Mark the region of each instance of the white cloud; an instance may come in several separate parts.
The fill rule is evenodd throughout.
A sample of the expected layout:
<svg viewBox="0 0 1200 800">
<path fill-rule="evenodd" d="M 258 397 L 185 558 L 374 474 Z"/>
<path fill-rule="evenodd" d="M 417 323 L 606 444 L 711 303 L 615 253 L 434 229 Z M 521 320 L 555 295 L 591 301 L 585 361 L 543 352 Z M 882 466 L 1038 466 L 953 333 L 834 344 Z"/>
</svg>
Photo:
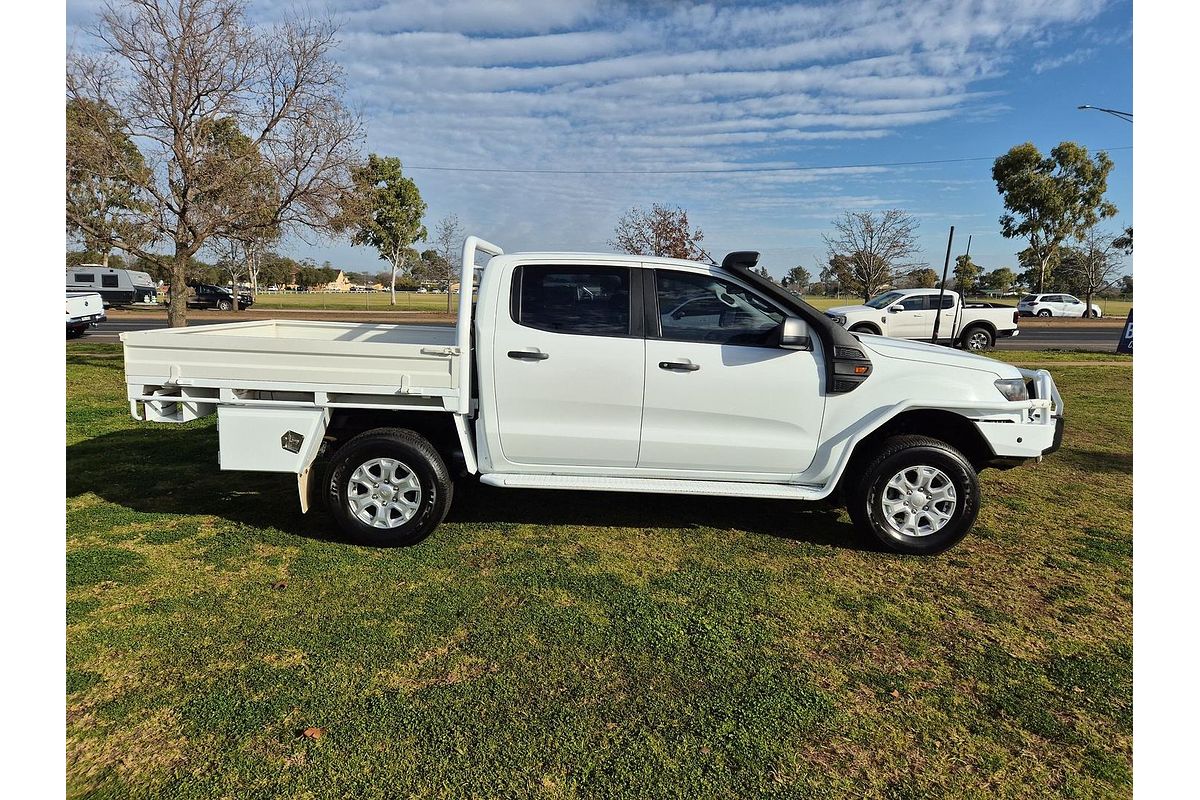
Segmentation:
<svg viewBox="0 0 1200 800">
<path fill-rule="evenodd" d="M 743 5 L 735 3 L 621 2 L 617 0 L 349 0 L 334 7 L 342 24 L 339 57 L 346 68 L 353 99 L 366 112 L 370 150 L 400 155 L 411 166 L 631 170 L 634 174 L 597 175 L 413 172 L 435 216 L 455 210 L 470 227 L 511 247 L 604 247 L 614 217 L 631 204 L 663 201 L 688 206 L 719 250 L 725 237 L 747 247 L 746 231 L 764 235 L 763 249 L 791 252 L 782 232 L 806 228 L 799 219 L 826 219 L 841 209 L 912 204 L 934 189 L 914 183 L 909 175 L 880 169 L 759 172 L 699 176 L 655 174 L 660 169 L 721 169 L 801 163 L 863 163 L 916 159 L 879 156 L 879 148 L 939 126 L 1007 112 L 992 80 L 1016 69 L 1039 72 L 1089 57 L 1087 48 L 1055 53 L 1061 30 L 1096 18 L 1106 0 L 861 0 Z M 268 25 L 290 11 L 294 0 L 250 0 L 253 19 Z M 94 16 L 97 0 L 70 0 L 68 26 L 76 30 Z M 1036 64 L 1013 63 L 1015 51 L 1045 41 Z M 860 148 L 880 142 L 871 158 Z M 881 178 L 897 179 L 881 191 Z"/>
</svg>

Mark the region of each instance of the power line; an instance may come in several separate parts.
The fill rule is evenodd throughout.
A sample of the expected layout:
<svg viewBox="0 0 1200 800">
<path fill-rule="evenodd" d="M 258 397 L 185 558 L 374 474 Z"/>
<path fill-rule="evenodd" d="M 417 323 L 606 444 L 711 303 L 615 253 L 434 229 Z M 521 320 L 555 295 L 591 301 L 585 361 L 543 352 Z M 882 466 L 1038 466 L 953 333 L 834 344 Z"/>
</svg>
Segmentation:
<svg viewBox="0 0 1200 800">
<path fill-rule="evenodd" d="M 460 172 L 543 174 L 578 175 L 657 174 L 724 174 L 808 171 L 917 166 L 988 161 L 993 161 L 995 156 L 961 158 L 831 165 L 801 165 L 722 168 L 678 169 L 626 169 L 620 170 L 527 169 L 406 165 L 404 169 L 413 170 Z M 1131 145 L 1098 149 L 1094 152 L 1103 152 L 1133 149 Z"/>
</svg>

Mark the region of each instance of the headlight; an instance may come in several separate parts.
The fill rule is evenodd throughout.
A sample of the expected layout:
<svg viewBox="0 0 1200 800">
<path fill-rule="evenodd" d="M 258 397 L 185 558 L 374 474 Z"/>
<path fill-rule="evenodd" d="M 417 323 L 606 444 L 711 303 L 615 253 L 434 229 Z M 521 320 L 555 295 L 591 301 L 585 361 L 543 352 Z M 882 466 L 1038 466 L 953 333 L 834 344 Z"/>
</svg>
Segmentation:
<svg viewBox="0 0 1200 800">
<path fill-rule="evenodd" d="M 1001 394 L 1009 401 L 1025 401 L 1029 399 L 1026 384 L 1022 378 L 1013 378 L 996 380 L 995 385 Z"/>
</svg>

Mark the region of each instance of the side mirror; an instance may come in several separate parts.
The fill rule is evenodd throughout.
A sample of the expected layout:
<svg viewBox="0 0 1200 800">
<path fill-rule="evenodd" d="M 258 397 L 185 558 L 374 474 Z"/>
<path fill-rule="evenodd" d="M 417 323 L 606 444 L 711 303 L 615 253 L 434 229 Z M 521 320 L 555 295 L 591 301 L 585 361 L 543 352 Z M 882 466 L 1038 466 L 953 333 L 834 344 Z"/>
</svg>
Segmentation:
<svg viewBox="0 0 1200 800">
<path fill-rule="evenodd" d="M 900 304 L 889 306 L 888 311 L 890 313 L 897 313 L 905 310 L 905 308 Z"/>
<path fill-rule="evenodd" d="M 788 316 L 780 323 L 778 347 L 788 349 L 808 351 L 812 351 L 812 342 L 808 325 L 805 321 L 799 318 Z"/>
</svg>

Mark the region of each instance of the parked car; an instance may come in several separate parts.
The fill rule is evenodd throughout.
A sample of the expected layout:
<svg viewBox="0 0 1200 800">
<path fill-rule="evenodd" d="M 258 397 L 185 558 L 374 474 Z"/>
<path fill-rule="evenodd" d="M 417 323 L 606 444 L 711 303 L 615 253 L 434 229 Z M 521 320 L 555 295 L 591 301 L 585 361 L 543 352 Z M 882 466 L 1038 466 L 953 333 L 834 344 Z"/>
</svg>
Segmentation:
<svg viewBox="0 0 1200 800">
<path fill-rule="evenodd" d="M 187 307 L 192 308 L 210 308 L 225 311 L 233 310 L 233 293 L 229 288 L 210 284 L 197 284 L 192 287 L 193 291 L 187 301 Z M 239 293 L 238 300 L 239 311 L 250 307 L 254 302 L 252 295 L 248 293 Z"/>
<path fill-rule="evenodd" d="M 94 292 L 101 296 L 106 307 L 127 305 L 135 303 L 157 303 L 158 288 L 148 273 L 89 264 L 66 269 L 66 291 L 71 292 Z"/>
<path fill-rule="evenodd" d="M 107 320 L 102 296 L 95 292 L 66 292 L 66 338 L 72 338 L 80 336 L 91 326 Z"/>
<path fill-rule="evenodd" d="M 1101 307 L 1094 303 L 1088 308 L 1084 302 L 1069 294 L 1030 294 L 1022 297 L 1017 306 L 1019 312 L 1022 316 L 1055 317 L 1076 317 L 1081 318 L 1087 316 L 1097 318 L 1101 317 Z"/>
<path fill-rule="evenodd" d="M 998 338 L 1017 336 L 1019 332 L 1017 310 L 1006 304 L 961 302 L 958 293 L 934 288 L 892 290 L 879 295 L 860 305 L 835 307 L 827 310 L 826 315 L 852 332 L 928 341 L 932 339 L 939 302 L 941 309 L 941 319 L 938 325 L 939 342 L 977 351 L 990 349 Z"/>
<path fill-rule="evenodd" d="M 1056 451 L 1062 440 L 1064 406 L 1049 372 L 1026 370 L 976 354 L 850 331 L 753 270 L 758 253 L 730 253 L 719 266 L 674 259 L 608 254 L 530 253 L 504 255 L 500 248 L 470 235 L 462 246 L 463 285 L 471 285 L 477 252 L 489 253 L 474 305 L 471 292 L 460 295 L 457 328 L 286 320 L 123 332 L 126 391 L 135 418 L 179 423 L 217 412 L 220 468 L 296 474 L 302 510 L 325 506 L 347 537 L 374 545 L 412 544 L 430 534 L 448 513 L 458 477 L 497 487 L 685 494 L 734 497 L 740 509 L 751 498 L 810 500 L 833 498 L 846 505 L 856 525 L 896 551 L 915 554 L 939 553 L 970 531 L 980 506 L 979 470 L 1012 467 Z M 707 311 L 714 300 L 732 312 L 674 315 L 693 300 Z"/>
</svg>

